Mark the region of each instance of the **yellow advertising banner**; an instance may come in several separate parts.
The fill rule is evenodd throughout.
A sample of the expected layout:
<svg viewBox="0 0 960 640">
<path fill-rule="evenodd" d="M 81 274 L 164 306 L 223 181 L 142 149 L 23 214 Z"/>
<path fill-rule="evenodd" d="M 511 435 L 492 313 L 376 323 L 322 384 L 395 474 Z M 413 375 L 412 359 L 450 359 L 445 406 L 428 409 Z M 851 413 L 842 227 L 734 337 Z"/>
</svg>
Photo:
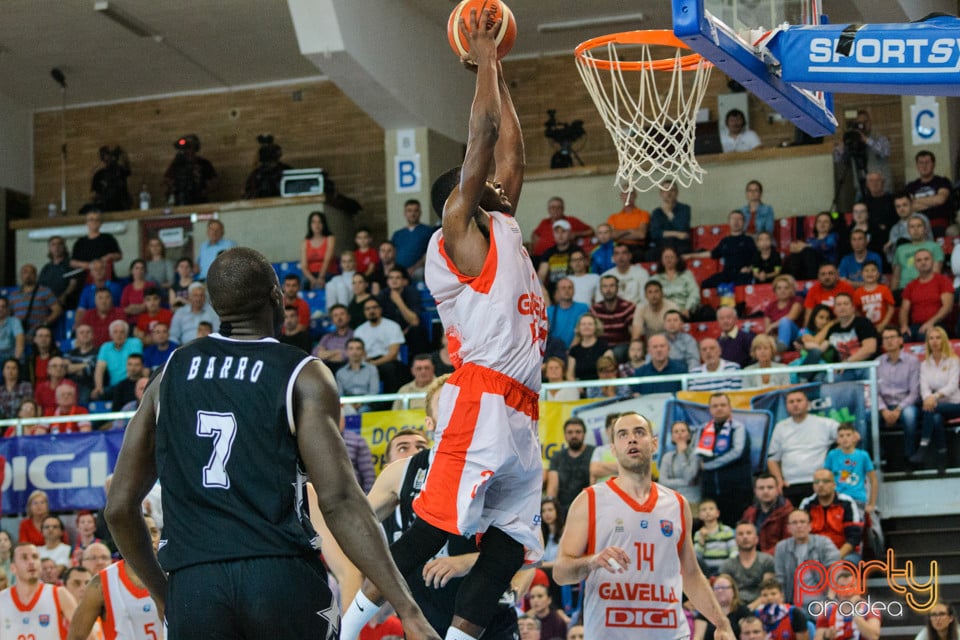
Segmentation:
<svg viewBox="0 0 960 640">
<path fill-rule="evenodd" d="M 423 429 L 425 413 L 422 409 L 397 411 L 369 412 L 361 414 L 361 435 L 367 443 L 373 456 L 375 469 L 378 474 L 383 467 L 387 444 L 396 433 L 405 429 Z M 576 407 L 596 402 L 594 399 L 566 402 L 540 402 L 539 433 L 544 464 L 548 464 L 550 457 L 564 444 L 563 424 L 571 415 Z"/>
<path fill-rule="evenodd" d="M 765 387 L 763 388 L 728 391 L 723 391 L 730 399 L 731 404 L 734 409 L 751 410 L 751 404 L 750 403 L 752 398 L 758 395 L 786 387 Z M 713 391 L 678 391 L 675 395 L 677 399 L 701 404 L 708 405 L 710 396 L 717 392 Z"/>
</svg>

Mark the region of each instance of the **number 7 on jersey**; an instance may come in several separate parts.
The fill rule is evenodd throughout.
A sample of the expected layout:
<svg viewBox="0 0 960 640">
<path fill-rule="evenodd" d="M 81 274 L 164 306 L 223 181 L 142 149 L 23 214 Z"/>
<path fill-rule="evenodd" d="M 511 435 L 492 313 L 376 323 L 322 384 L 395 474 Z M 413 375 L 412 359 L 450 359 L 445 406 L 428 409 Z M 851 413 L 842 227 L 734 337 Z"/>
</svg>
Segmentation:
<svg viewBox="0 0 960 640">
<path fill-rule="evenodd" d="M 217 413 L 198 411 L 196 432 L 199 437 L 213 438 L 213 451 L 209 460 L 203 471 L 203 487 L 230 489 L 230 479 L 226 469 L 237 430 L 237 422 L 233 413 Z"/>
</svg>

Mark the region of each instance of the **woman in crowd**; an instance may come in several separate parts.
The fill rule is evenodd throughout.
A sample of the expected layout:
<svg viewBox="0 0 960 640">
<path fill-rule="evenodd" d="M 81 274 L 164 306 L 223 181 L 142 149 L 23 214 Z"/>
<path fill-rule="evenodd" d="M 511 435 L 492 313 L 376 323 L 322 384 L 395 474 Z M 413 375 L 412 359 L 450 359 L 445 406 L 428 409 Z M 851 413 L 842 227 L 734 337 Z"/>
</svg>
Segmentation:
<svg viewBox="0 0 960 640">
<path fill-rule="evenodd" d="M 165 257 L 165 248 L 162 242 L 159 238 L 151 238 L 147 244 L 146 275 L 146 280 L 156 283 L 165 290 L 171 287 L 176 276 L 175 266 L 173 262 Z"/>
<path fill-rule="evenodd" d="M 833 219 L 830 213 L 822 212 L 816 216 L 814 228 L 814 235 L 805 241 L 797 241 L 790 243 L 790 255 L 784 270 L 790 273 L 799 280 L 811 280 L 816 279 L 819 266 L 823 264 L 838 264 L 839 241 L 837 233 L 833 230 Z"/>
<path fill-rule="evenodd" d="M 757 248 L 757 253 L 752 268 L 754 281 L 758 283 L 763 283 L 770 282 L 778 276 L 782 267 L 780 254 L 777 250 L 773 240 L 773 236 L 768 232 L 764 231 L 757 234 L 755 241 Z"/>
<path fill-rule="evenodd" d="M 924 628 L 915 636 L 915 640 L 957 640 L 960 635 L 960 628 L 957 621 L 955 605 L 943 602 L 938 602 L 929 613 Z"/>
<path fill-rule="evenodd" d="M 0 569 L 7 575 L 8 585 L 15 583 L 15 578 L 10 571 L 13 555 L 13 550 L 14 544 L 11 536 L 7 531 L 0 529 Z"/>
<path fill-rule="evenodd" d="M 146 280 L 146 262 L 139 258 L 132 261 L 130 265 L 130 272 L 131 282 L 124 287 L 121 297 L 121 307 L 127 316 L 127 321 L 132 324 L 136 324 L 138 318 L 146 309 L 144 302 L 144 290 L 157 287 L 156 283 Z"/>
<path fill-rule="evenodd" d="M 62 355 L 54 341 L 51 328 L 46 325 L 40 325 L 35 330 L 30 354 L 27 359 L 27 375 L 35 388 L 42 382 L 47 381 L 49 377 L 47 371 L 47 364 L 52 357 Z"/>
<path fill-rule="evenodd" d="M 189 287 L 194 281 L 194 274 L 193 261 L 187 257 L 183 257 L 177 261 L 175 270 L 176 274 L 168 292 L 170 310 L 175 311 L 182 306 L 188 304 L 188 291 Z"/>
<path fill-rule="evenodd" d="M 789 373 L 768 373 L 762 370 L 781 365 L 773 360 L 777 350 L 776 342 L 770 335 L 760 334 L 755 337 L 751 344 L 751 356 L 756 362 L 746 367 L 745 370 L 759 371 L 756 375 L 744 376 L 743 383 L 743 388 L 757 388 L 775 386 L 785 386 L 791 384 Z"/>
<path fill-rule="evenodd" d="M 799 331 L 798 337 L 794 342 L 794 347 L 801 352 L 801 357 L 793 361 L 796 366 L 835 362 L 837 358 L 836 350 L 827 341 L 826 337 L 829 330 L 835 321 L 831 307 L 820 304 L 814 307 L 807 325 Z M 806 373 L 804 374 L 793 374 L 791 378 L 793 383 L 824 379 L 824 373 Z"/>
<path fill-rule="evenodd" d="M 691 505 L 691 509 L 695 511 L 701 497 L 699 477 L 700 465 L 700 460 L 691 445 L 692 437 L 689 425 L 682 421 L 675 421 L 671 427 L 671 441 L 676 448 L 663 454 L 659 468 L 660 472 L 659 482 L 675 490 L 684 496 Z"/>
<path fill-rule="evenodd" d="M 325 285 L 327 276 L 337 273 L 334 260 L 336 253 L 336 238 L 332 234 L 327 224 L 326 216 L 317 210 L 309 214 L 307 231 L 301 250 L 300 268 L 304 276 L 306 289 L 322 289 Z"/>
<path fill-rule="evenodd" d="M 559 548 L 559 542 L 563 532 L 565 516 L 556 499 L 552 497 L 544 497 L 541 504 L 541 527 L 544 544 L 544 550 L 541 567 L 551 580 L 549 589 L 554 602 L 559 603 L 561 591 L 552 578 L 552 568 L 556 560 Z"/>
<path fill-rule="evenodd" d="M 756 180 L 752 180 L 747 183 L 745 190 L 747 203 L 739 209 L 744 216 L 745 222 L 744 230 L 749 234 L 763 232 L 774 233 L 774 211 L 772 207 L 762 202 L 763 190 L 762 184 Z"/>
<path fill-rule="evenodd" d="M 32 398 L 33 392 L 33 385 L 27 381 L 20 381 L 20 362 L 14 358 L 9 358 L 3 362 L 2 375 L 3 379 L 0 388 L 0 418 L 14 418 L 23 400 Z"/>
<path fill-rule="evenodd" d="M 607 386 L 595 386 L 587 387 L 585 396 L 588 398 L 627 398 L 631 397 L 631 387 L 628 385 L 609 385 Z M 596 363 L 597 379 L 610 380 L 614 380 L 618 378 L 618 366 L 615 357 L 603 355 L 598 358 Z"/>
<path fill-rule="evenodd" d="M 739 621 L 743 618 L 753 615 L 749 608 L 740 602 L 738 589 L 735 581 L 731 575 L 721 572 L 713 581 L 712 589 L 717 600 L 734 629 L 739 629 Z M 698 614 L 695 620 L 694 640 L 714 640 L 715 626 Z"/>
<path fill-rule="evenodd" d="M 355 329 L 365 322 L 366 320 L 363 310 L 363 306 L 366 300 L 372 297 L 368 277 L 358 272 L 352 278 L 351 283 L 353 294 L 353 298 L 347 307 L 350 318 L 350 328 Z"/>
<path fill-rule="evenodd" d="M 572 380 L 598 380 L 597 361 L 601 356 L 606 355 L 612 358 L 613 354 L 606 341 L 602 338 L 603 328 L 601 321 L 591 313 L 586 313 L 578 320 L 573 341 L 569 350 L 567 366 L 567 379 Z"/>
<path fill-rule="evenodd" d="M 941 475 L 945 473 L 947 460 L 947 452 L 944 422 L 960 416 L 960 360 L 954 352 L 943 327 L 935 326 L 926 334 L 926 357 L 920 367 L 920 390 L 922 405 L 922 426 L 920 443 L 916 453 L 909 459 L 910 465 L 921 466 L 935 460 L 938 471 Z"/>
<path fill-rule="evenodd" d="M 568 381 L 565 375 L 565 363 L 561 358 L 554 356 L 547 358 L 544 362 L 543 368 L 544 374 L 544 381 L 549 383 L 554 382 L 564 382 Z M 578 389 L 571 387 L 559 389 L 551 389 L 546 392 L 546 399 L 552 401 L 571 401 L 580 399 L 580 395 Z"/>
<path fill-rule="evenodd" d="M 685 320 L 689 320 L 701 305 L 700 287 L 692 273 L 686 269 L 686 263 L 674 247 L 665 247 L 661 252 L 656 274 L 652 276 L 651 280 L 659 282 L 662 286 L 664 298 L 675 303 L 679 309 Z"/>
<path fill-rule="evenodd" d="M 73 566 L 76 566 L 80 564 L 83 552 L 89 545 L 98 542 L 103 542 L 96 534 L 97 524 L 96 517 L 93 512 L 87 510 L 83 510 L 78 512 L 76 519 L 77 536 L 73 546 L 72 555 Z"/>
<path fill-rule="evenodd" d="M 45 545 L 45 540 L 42 533 L 42 523 L 45 518 L 50 515 L 48 494 L 41 490 L 35 490 L 29 494 L 26 507 L 27 516 L 21 520 L 19 527 L 18 542 L 34 544 L 39 547 Z"/>
<path fill-rule="evenodd" d="M 26 398 L 21 403 L 15 415 L 10 417 L 16 417 L 28 420 L 42 416 L 42 412 L 37 402 L 31 398 Z M 40 435 L 44 435 L 49 433 L 49 424 L 38 424 L 31 422 L 24 422 L 22 429 L 23 436 Z M 3 438 L 13 437 L 17 435 L 17 427 L 14 425 L 6 428 L 3 434 Z"/>
<path fill-rule="evenodd" d="M 796 282 L 793 277 L 787 274 L 782 274 L 773 279 L 773 288 L 775 299 L 764 305 L 763 310 L 766 334 L 777 337 L 777 351 L 786 351 L 797 339 L 799 331 L 798 324 L 803 312 L 802 299 L 796 294 Z"/>
</svg>

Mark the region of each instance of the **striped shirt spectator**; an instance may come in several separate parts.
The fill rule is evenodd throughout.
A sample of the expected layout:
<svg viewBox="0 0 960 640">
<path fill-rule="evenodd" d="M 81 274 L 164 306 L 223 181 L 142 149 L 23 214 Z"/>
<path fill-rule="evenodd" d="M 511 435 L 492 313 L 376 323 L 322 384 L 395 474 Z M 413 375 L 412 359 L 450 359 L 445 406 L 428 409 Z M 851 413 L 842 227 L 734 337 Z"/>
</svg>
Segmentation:
<svg viewBox="0 0 960 640">
<path fill-rule="evenodd" d="M 721 348 L 718 341 L 712 338 L 704 338 L 700 344 L 700 353 L 703 364 L 691 369 L 690 373 L 738 372 L 741 368 L 739 364 L 721 359 Z M 742 389 L 742 377 L 734 375 L 728 378 L 712 378 L 700 380 L 694 379 L 688 383 L 688 390 L 703 391 L 714 391 L 737 390 Z"/>
</svg>

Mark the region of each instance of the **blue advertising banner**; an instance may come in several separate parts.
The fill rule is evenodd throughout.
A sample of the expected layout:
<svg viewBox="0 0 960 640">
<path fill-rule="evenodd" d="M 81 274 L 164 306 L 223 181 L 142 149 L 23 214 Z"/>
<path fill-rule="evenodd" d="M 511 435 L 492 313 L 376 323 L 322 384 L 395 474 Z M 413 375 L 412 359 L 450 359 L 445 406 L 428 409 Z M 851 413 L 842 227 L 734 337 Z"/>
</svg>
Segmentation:
<svg viewBox="0 0 960 640">
<path fill-rule="evenodd" d="M 681 400 L 668 401 L 664 411 L 665 415 L 664 427 L 661 431 L 658 460 L 667 452 L 676 448 L 671 441 L 671 427 L 674 422 L 681 421 L 686 422 L 690 428 L 693 444 L 696 445 L 700 429 L 712 419 L 707 405 Z M 733 420 L 744 425 L 750 437 L 751 463 L 754 472 L 765 470 L 766 460 L 766 449 L 773 424 L 771 412 L 763 410 L 747 410 L 733 409 L 732 414 Z"/>
<path fill-rule="evenodd" d="M 774 418 L 774 424 L 788 418 L 785 401 L 786 395 L 792 391 L 801 390 L 805 392 L 810 402 L 809 413 L 833 419 L 841 423 L 851 423 L 855 425 L 861 436 L 859 447 L 867 451 L 873 451 L 865 395 L 865 386 L 863 382 L 838 382 L 836 383 L 814 383 L 773 391 L 755 396 L 750 403 L 753 408 L 770 411 Z"/>
<path fill-rule="evenodd" d="M 930 95 L 960 95 L 960 87 L 955 80 L 960 68 L 960 21 L 951 15 L 907 24 L 846 24 L 794 27 L 778 33 L 768 44 L 771 54 L 782 62 L 782 81 L 812 90 L 839 91 L 850 93 L 886 93 Z"/>
<path fill-rule="evenodd" d="M 122 430 L 111 431 L 11 438 L 0 439 L 0 453 L 6 460 L 2 486 L 3 496 L 2 505 L 5 514 L 25 512 L 27 498 L 32 491 L 40 489 L 48 493 L 51 512 L 83 509 L 100 510 L 105 504 L 104 486 L 107 475 L 111 473 L 115 465 L 124 434 Z"/>
</svg>

